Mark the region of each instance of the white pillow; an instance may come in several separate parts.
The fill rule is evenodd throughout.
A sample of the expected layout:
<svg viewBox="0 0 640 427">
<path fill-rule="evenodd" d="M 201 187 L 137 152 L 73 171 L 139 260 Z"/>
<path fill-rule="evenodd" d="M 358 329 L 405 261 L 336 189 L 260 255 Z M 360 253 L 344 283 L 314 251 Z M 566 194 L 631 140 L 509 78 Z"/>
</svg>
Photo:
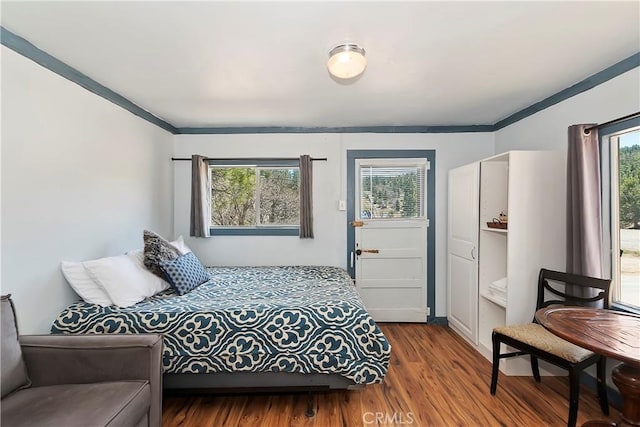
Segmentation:
<svg viewBox="0 0 640 427">
<path fill-rule="evenodd" d="M 167 288 L 167 283 L 147 270 L 139 261 L 139 256 L 133 255 L 122 255 L 83 262 L 83 264 L 90 277 L 105 290 L 115 305 L 122 307 L 127 307 L 135 304 Z"/>
<path fill-rule="evenodd" d="M 144 264 L 144 254 L 141 250 L 141 252 L 132 254 L 128 254 L 127 256 L 131 257 L 133 261 L 142 272 L 144 277 L 143 283 L 146 288 L 146 293 L 152 292 L 149 296 L 151 296 L 166 289 L 170 288 L 169 282 L 165 280 L 150 272 Z"/>
<path fill-rule="evenodd" d="M 144 249 L 136 249 L 125 253 L 129 256 L 133 258 L 137 264 L 147 272 L 151 273 L 155 278 L 162 282 L 162 290 L 168 289 L 170 286 L 169 282 L 152 273 L 144 264 Z"/>
<path fill-rule="evenodd" d="M 182 234 L 174 241 L 170 242 L 170 244 L 176 248 L 180 253 L 182 255 L 193 251 L 185 244 Z"/>
<path fill-rule="evenodd" d="M 113 303 L 106 291 L 97 284 L 90 276 L 81 262 L 73 262 L 63 261 L 61 264 L 61 268 L 64 276 L 76 293 L 85 301 L 89 303 L 97 304 L 104 307 L 112 305 Z"/>
<path fill-rule="evenodd" d="M 142 260 L 144 256 L 144 252 L 143 249 L 132 249 L 134 250 L 127 251 L 125 254 L 127 255 L 139 257 L 140 257 Z"/>
</svg>

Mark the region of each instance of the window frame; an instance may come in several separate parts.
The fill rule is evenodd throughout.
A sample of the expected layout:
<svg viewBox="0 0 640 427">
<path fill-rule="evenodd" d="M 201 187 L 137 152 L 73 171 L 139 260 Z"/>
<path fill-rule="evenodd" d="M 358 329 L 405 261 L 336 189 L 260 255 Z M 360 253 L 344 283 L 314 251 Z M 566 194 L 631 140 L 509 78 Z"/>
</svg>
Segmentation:
<svg viewBox="0 0 640 427">
<path fill-rule="evenodd" d="M 252 227 L 246 226 L 216 226 L 209 224 L 210 235 L 241 236 L 299 236 L 299 225 L 256 225 Z M 213 167 L 242 167 L 259 169 L 278 168 L 299 168 L 299 160 L 286 160 L 280 159 L 276 160 L 270 159 L 233 159 L 231 160 L 208 160 L 209 171 Z M 259 208 L 257 212 L 259 215 Z"/>
<path fill-rule="evenodd" d="M 601 161 L 602 237 L 603 246 L 602 261 L 604 272 L 608 274 L 612 281 L 611 300 L 611 308 L 624 311 L 640 314 L 640 308 L 620 301 L 621 285 L 617 271 L 619 264 L 619 237 L 614 236 L 619 232 L 619 201 L 614 191 L 619 189 L 618 141 L 613 142 L 612 138 L 617 138 L 623 134 L 640 130 L 640 116 L 598 128 Z"/>
</svg>

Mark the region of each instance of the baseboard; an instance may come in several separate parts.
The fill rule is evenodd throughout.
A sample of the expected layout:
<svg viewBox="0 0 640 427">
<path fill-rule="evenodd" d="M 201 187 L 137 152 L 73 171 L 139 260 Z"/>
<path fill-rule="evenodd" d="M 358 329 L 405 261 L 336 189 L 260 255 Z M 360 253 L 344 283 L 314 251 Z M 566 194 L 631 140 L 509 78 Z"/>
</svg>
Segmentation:
<svg viewBox="0 0 640 427">
<path fill-rule="evenodd" d="M 448 326 L 448 321 L 447 317 L 435 317 L 428 319 L 427 323 L 433 325 L 439 325 Z"/>
</svg>

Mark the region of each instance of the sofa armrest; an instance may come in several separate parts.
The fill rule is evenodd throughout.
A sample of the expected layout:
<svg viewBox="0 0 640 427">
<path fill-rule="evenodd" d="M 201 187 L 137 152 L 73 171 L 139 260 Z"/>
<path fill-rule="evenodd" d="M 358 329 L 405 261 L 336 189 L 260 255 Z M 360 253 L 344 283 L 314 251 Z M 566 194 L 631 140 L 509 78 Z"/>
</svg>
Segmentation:
<svg viewBox="0 0 640 427">
<path fill-rule="evenodd" d="M 59 384 L 74 384 L 129 380 L 146 380 L 150 382 L 152 401 L 149 421 L 151 426 L 160 426 L 162 406 L 162 336 L 153 334 L 88 334 L 84 335 L 40 335 L 20 336 L 20 341 L 28 374 L 34 387 Z"/>
</svg>

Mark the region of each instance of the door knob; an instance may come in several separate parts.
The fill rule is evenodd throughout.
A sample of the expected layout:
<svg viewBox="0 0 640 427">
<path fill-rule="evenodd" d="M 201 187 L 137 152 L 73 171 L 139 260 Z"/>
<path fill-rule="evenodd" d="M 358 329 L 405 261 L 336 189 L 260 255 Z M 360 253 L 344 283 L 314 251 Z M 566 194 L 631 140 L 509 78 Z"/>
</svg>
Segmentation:
<svg viewBox="0 0 640 427">
<path fill-rule="evenodd" d="M 363 249 L 358 249 L 355 251 L 358 256 L 362 254 L 363 253 L 372 253 L 376 254 L 380 252 L 379 251 L 378 249 L 367 249 L 361 250 Z"/>
</svg>

